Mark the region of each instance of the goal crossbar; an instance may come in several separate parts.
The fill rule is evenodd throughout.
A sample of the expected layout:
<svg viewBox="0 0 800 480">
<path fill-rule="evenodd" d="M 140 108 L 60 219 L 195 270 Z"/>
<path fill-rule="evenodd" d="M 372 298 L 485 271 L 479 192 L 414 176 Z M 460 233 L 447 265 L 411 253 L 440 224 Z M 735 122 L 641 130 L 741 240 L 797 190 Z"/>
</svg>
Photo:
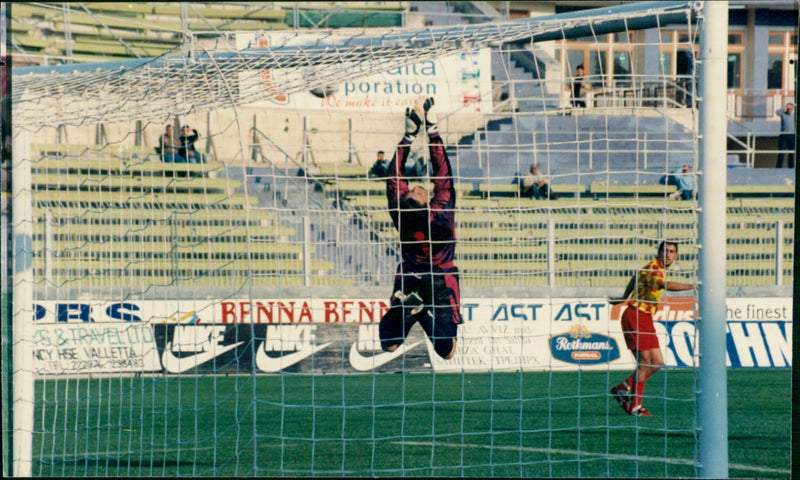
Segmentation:
<svg viewBox="0 0 800 480">
<path fill-rule="evenodd" d="M 204 111 L 262 100 L 269 92 L 259 88 L 241 89 L 233 95 L 240 80 L 258 80 L 261 72 L 278 70 L 289 73 L 271 78 L 272 90 L 292 94 L 382 72 L 388 68 L 419 63 L 450 53 L 516 42 L 538 42 L 652 28 L 693 21 L 699 7 L 693 2 L 651 2 L 514 20 L 496 24 L 437 27 L 410 31 L 391 31 L 380 34 L 341 36 L 331 33 L 321 36 L 313 43 L 295 44 L 291 42 L 266 48 L 250 48 L 236 51 L 196 52 L 190 56 L 174 55 L 125 61 L 22 68 L 14 69 L 15 87 L 13 93 L 16 110 L 15 123 L 20 126 L 52 126 L 84 123 L 89 119 L 99 122 L 127 121 L 131 112 L 142 110 L 138 107 L 161 100 L 177 114 L 188 111 Z M 75 98 L 74 102 L 47 103 L 54 89 L 65 98 Z M 199 98 L 185 95 L 201 89 L 219 93 Z M 37 108 L 18 108 L 26 103 L 35 104 Z"/>
</svg>

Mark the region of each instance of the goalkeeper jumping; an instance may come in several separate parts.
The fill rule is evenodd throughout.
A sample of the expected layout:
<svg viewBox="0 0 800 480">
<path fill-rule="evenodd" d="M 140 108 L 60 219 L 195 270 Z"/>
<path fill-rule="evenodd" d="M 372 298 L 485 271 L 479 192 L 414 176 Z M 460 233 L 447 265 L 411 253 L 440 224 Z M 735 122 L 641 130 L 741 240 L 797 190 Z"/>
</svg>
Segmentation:
<svg viewBox="0 0 800 480">
<path fill-rule="evenodd" d="M 424 123 L 415 109 L 407 108 L 405 116 L 405 133 L 388 168 L 387 189 L 390 216 L 399 232 L 402 258 L 396 272 L 390 308 L 381 320 L 379 328 L 382 349 L 386 351 L 395 351 L 405 340 L 412 326 L 418 321 L 430 339 L 437 354 L 444 359 L 451 359 L 455 353 L 457 329 L 461 321 L 458 271 L 453 262 L 455 247 L 455 227 L 454 214 L 456 197 L 451 166 L 436 124 L 433 98 L 428 98 L 423 103 Z M 410 190 L 406 179 L 402 177 L 402 168 L 409 156 L 411 144 L 422 127 L 429 137 L 429 153 L 433 168 L 432 180 L 434 185 L 432 199 L 426 189 L 418 186 Z"/>
</svg>

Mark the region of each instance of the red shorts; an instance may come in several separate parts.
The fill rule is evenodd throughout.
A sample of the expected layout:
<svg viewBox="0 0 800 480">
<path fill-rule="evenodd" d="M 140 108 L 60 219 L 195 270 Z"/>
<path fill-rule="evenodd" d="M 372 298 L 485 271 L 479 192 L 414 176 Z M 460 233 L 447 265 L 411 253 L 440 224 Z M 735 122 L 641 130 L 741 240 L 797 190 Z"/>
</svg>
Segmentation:
<svg viewBox="0 0 800 480">
<path fill-rule="evenodd" d="M 652 316 L 629 305 L 624 311 L 621 320 L 621 326 L 628 349 L 632 351 L 644 351 L 660 347 L 658 338 L 656 334 Z"/>
</svg>

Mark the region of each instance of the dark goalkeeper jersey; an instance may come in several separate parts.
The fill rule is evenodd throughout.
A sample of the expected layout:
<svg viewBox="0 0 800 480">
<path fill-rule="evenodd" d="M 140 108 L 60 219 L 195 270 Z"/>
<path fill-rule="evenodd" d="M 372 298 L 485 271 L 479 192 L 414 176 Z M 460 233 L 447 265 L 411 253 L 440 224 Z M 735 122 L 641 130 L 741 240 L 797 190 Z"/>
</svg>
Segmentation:
<svg viewBox="0 0 800 480">
<path fill-rule="evenodd" d="M 389 166 L 389 176 L 387 180 L 387 193 L 390 215 L 400 234 L 401 252 L 405 271 L 427 272 L 431 267 L 452 268 L 455 249 L 455 225 L 454 218 L 456 197 L 452 176 L 452 169 L 441 138 L 437 132 L 429 138 L 429 153 L 433 168 L 432 178 L 434 185 L 433 193 L 429 197 L 429 206 L 418 210 L 412 209 L 400 209 L 399 199 L 409 191 L 408 181 L 402 177 L 402 169 L 410 152 L 410 145 L 405 140 L 401 141 Z"/>
</svg>

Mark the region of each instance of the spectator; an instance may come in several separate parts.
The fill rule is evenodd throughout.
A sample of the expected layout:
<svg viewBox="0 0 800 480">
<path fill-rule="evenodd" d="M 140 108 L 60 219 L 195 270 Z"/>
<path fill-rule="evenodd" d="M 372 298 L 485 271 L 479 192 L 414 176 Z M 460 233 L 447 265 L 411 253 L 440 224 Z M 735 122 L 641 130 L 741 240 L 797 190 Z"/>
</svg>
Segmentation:
<svg viewBox="0 0 800 480">
<path fill-rule="evenodd" d="M 586 107 L 585 96 L 588 90 L 585 81 L 583 64 L 576 66 L 576 75 L 572 81 L 572 106 L 584 108 Z"/>
<path fill-rule="evenodd" d="M 693 49 L 687 49 L 682 52 L 686 63 L 686 70 L 685 77 L 681 80 L 680 85 L 683 90 L 684 105 L 690 108 L 694 108 L 694 103 L 693 101 L 697 88 L 695 75 L 696 59 L 699 53 Z"/>
<path fill-rule="evenodd" d="M 695 189 L 694 177 L 690 170 L 690 165 L 686 164 L 675 172 L 673 176 L 678 187 L 678 190 L 668 195 L 670 199 L 678 199 L 689 200 L 695 198 L 696 194 Z"/>
<path fill-rule="evenodd" d="M 389 160 L 385 159 L 385 152 L 381 150 L 377 152 L 377 158 L 373 164 L 370 170 L 369 175 L 375 177 L 387 177 L 388 175 Z"/>
<path fill-rule="evenodd" d="M 793 103 L 789 102 L 782 108 L 777 110 L 776 113 L 779 117 L 781 122 L 781 131 L 779 137 L 779 142 L 778 149 L 782 151 L 778 155 L 777 164 L 777 168 L 783 168 L 784 155 L 789 151 L 787 168 L 794 168 L 795 164 L 795 149 L 796 141 L 795 137 L 796 121 Z"/>
<path fill-rule="evenodd" d="M 199 137 L 199 135 L 196 129 L 191 129 L 187 124 L 182 127 L 180 138 L 179 136 L 181 146 L 178 150 L 179 155 L 185 158 L 188 163 L 206 163 L 205 156 L 197 151 L 194 144 Z"/>
<path fill-rule="evenodd" d="M 539 172 L 537 163 L 533 163 L 530 168 L 529 172 L 522 177 L 520 184 L 520 196 L 524 197 L 528 197 L 532 199 L 545 199 L 543 198 L 557 199 L 558 195 L 550 190 L 546 177 Z"/>
<path fill-rule="evenodd" d="M 167 125 L 164 132 L 159 139 L 159 148 L 162 161 L 173 163 L 186 163 L 186 159 L 179 152 L 180 144 L 173 134 L 171 125 Z"/>
</svg>

